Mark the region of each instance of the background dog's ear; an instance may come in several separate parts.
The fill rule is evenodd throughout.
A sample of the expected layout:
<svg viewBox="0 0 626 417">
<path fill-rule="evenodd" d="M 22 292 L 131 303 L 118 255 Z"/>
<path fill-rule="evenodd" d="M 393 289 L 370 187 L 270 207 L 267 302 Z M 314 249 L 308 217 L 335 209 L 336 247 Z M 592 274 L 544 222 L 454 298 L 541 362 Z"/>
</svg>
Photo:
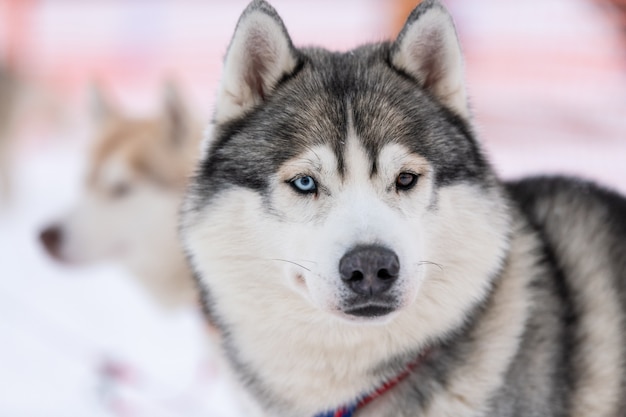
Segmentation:
<svg viewBox="0 0 626 417">
<path fill-rule="evenodd" d="M 188 140 L 191 133 L 192 123 L 190 116 L 183 100 L 177 84 L 174 81 L 170 80 L 164 84 L 164 120 L 166 124 L 166 138 L 172 143 L 176 145 L 182 145 Z"/>
<path fill-rule="evenodd" d="M 464 80 L 463 61 L 459 43 L 453 21 L 450 15 L 443 5 L 437 0 L 425 0 L 413 10 L 393 46 L 391 54 L 391 64 L 415 78 L 423 87 L 429 91 L 446 106 L 462 117 L 469 118 L 469 113 Z"/>
<path fill-rule="evenodd" d="M 92 81 L 88 87 L 88 106 L 92 122 L 97 126 L 103 126 L 118 118 L 119 118 L 119 113 L 116 107 L 104 91 L 99 81 Z"/>
<path fill-rule="evenodd" d="M 245 112 L 262 102 L 271 92 L 282 77 L 293 72 L 298 64 L 297 54 L 284 25 L 277 13 L 269 4 L 261 0 L 254 0 L 245 10 L 239 20 L 225 59 L 222 78 L 216 105 L 215 122 L 219 124 L 240 116 Z"/>
</svg>

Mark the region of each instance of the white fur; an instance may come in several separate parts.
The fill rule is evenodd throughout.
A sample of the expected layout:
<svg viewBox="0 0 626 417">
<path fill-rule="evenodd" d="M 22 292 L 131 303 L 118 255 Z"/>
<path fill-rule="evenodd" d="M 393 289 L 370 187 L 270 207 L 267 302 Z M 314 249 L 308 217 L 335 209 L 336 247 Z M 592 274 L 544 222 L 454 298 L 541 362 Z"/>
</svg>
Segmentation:
<svg viewBox="0 0 626 417">
<path fill-rule="evenodd" d="M 534 254 L 537 249 L 538 243 L 534 237 L 523 232 L 519 224 L 514 233 L 515 238 L 511 244 L 507 266 L 504 273 L 499 279 L 491 307 L 481 320 L 475 334 L 475 339 L 484 342 L 476 344 L 460 366 L 449 377 L 451 382 L 447 389 L 435 395 L 425 412 L 423 417 L 451 417 L 460 416 L 469 417 L 483 415 L 490 396 L 501 387 L 510 362 L 518 350 L 525 327 L 531 301 L 526 287 L 538 271 L 535 262 Z"/>
</svg>

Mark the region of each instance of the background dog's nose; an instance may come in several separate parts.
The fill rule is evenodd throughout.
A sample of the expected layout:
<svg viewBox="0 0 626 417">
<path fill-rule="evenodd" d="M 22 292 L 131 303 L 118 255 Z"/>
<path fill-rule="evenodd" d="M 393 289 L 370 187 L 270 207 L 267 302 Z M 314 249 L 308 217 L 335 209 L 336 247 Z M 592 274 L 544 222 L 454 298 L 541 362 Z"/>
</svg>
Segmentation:
<svg viewBox="0 0 626 417">
<path fill-rule="evenodd" d="M 384 247 L 371 245 L 372 246 L 360 246 L 353 249 L 344 255 L 340 261 L 339 266 L 339 270 L 341 278 L 356 294 L 367 296 L 371 296 L 378 295 L 388 290 L 398 277 L 400 269 L 399 259 L 394 252 Z"/>
<path fill-rule="evenodd" d="M 62 241 L 62 231 L 60 227 L 56 225 L 54 225 L 45 229 L 41 232 L 39 237 L 41 242 L 49 254 L 57 258 L 60 256 L 60 249 Z"/>
</svg>

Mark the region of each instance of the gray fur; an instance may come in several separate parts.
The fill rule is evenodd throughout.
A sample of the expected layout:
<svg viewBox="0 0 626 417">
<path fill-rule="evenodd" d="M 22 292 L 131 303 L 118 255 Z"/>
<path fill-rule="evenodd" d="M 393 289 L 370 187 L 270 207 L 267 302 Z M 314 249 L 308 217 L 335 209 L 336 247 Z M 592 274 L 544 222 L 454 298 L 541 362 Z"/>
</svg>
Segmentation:
<svg viewBox="0 0 626 417">
<path fill-rule="evenodd" d="M 584 407 L 586 398 L 593 403 L 594 382 L 594 372 L 605 369 L 601 353 L 590 350 L 599 336 L 589 332 L 586 316 L 597 313 L 588 306 L 596 295 L 588 283 L 595 280 L 620 296 L 619 312 L 626 317 L 626 199 L 587 182 L 561 178 L 540 178 L 505 184 L 496 178 L 475 137 L 470 120 L 445 104 L 424 80 L 420 80 L 393 65 L 392 59 L 407 31 L 406 27 L 395 42 L 367 45 L 342 54 L 314 48 L 292 49 L 299 64 L 263 93 L 262 103 L 215 127 L 212 143 L 203 159 L 188 194 L 182 225 L 183 240 L 194 230 L 203 214 L 211 213 L 229 191 L 242 190 L 263 196 L 268 217 L 281 217 L 281 212 L 272 208 L 270 180 L 286 162 L 316 145 L 328 145 L 337 157 L 339 175 L 346 175 L 347 138 L 352 128 L 370 159 L 372 178 L 378 173 L 377 158 L 384 146 L 394 142 L 425 158 L 434 168 L 435 194 L 460 184 L 481 190 L 484 199 L 492 199 L 494 210 L 507 212 L 511 219 L 509 229 L 503 231 L 508 249 L 499 269 L 483 278 L 491 289 L 464 312 L 458 327 L 442 329 L 440 334 L 410 350 L 389 356 L 386 361 L 371 364 L 372 380 L 389 380 L 402 371 L 419 352 L 428 352 L 420 366 L 403 383 L 357 416 L 398 417 L 432 416 L 433 410 L 458 410 L 458 404 L 446 408 L 445 399 L 468 404 L 465 414 L 444 414 L 493 417 L 533 416 L 550 417 L 583 416 L 587 410 L 597 410 L 607 417 L 618 417 L 626 404 L 626 378 L 624 345 L 609 345 L 618 350 L 623 362 L 615 363 L 610 374 L 620 381 L 619 400 Z M 478 405 L 456 393 L 459 381 L 473 382 L 467 376 L 469 362 L 493 341 L 487 328 L 497 309 L 511 310 L 502 301 L 508 298 L 512 280 L 521 281 L 516 298 L 529 300 L 523 311 L 522 325 L 521 337 L 506 340 L 516 346 L 504 368 L 502 381 Z M 211 321 L 221 329 L 225 352 L 236 375 L 267 416 L 311 417 L 298 414 L 299 405 L 288 402 L 284 393 L 271 388 L 264 380 L 262 371 L 242 357 L 236 328 L 218 307 L 211 289 L 198 271 L 197 281 L 205 297 L 205 307 Z M 266 13 L 287 33 L 277 13 L 266 2 L 255 0 L 245 11 L 242 19 L 254 12 Z M 407 25 L 419 24 L 421 18 L 433 8 L 444 10 L 437 0 L 423 1 L 409 17 Z M 188 257 L 197 271 L 204 248 L 187 243 Z M 590 276 L 578 276 L 592 260 L 599 265 Z M 626 334 L 626 328 L 606 325 L 607 330 Z M 434 62 L 433 71 L 440 71 L 442 62 Z M 429 210 L 440 210 L 436 198 Z M 474 236 L 465 236 L 470 246 Z M 591 288 L 591 292 L 582 294 L 583 288 Z"/>
</svg>

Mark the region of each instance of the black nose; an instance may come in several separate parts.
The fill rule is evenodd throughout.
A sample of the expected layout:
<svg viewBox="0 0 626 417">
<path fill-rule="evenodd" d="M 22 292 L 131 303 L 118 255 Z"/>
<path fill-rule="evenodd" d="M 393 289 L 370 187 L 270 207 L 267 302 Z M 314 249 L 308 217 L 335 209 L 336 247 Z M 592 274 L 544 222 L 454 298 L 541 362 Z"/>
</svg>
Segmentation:
<svg viewBox="0 0 626 417">
<path fill-rule="evenodd" d="M 60 258 L 60 249 L 62 242 L 62 229 L 58 226 L 54 225 L 45 229 L 41 232 L 39 237 L 41 242 L 49 254 L 56 258 Z"/>
<path fill-rule="evenodd" d="M 365 296 L 373 296 L 381 294 L 388 290 L 396 280 L 399 274 L 400 268 L 399 260 L 396 254 L 392 251 L 386 248 L 379 246 L 371 245 L 369 246 L 359 246 L 353 249 L 344 255 L 340 261 L 339 266 L 339 270 L 341 278 L 355 293 Z"/>
</svg>

